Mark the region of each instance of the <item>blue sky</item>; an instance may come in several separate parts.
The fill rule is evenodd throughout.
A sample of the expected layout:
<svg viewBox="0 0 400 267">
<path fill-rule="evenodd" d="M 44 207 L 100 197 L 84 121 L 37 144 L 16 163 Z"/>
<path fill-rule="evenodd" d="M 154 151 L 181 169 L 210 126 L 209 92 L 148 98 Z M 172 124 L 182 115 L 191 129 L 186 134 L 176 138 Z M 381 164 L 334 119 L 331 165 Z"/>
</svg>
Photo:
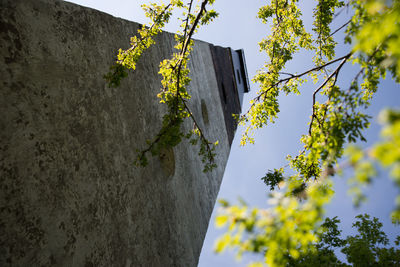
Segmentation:
<svg viewBox="0 0 400 267">
<path fill-rule="evenodd" d="M 312 101 L 311 95 L 315 88 L 313 84 L 305 84 L 302 96 L 280 97 L 281 112 L 276 123 L 256 133 L 256 144 L 243 147 L 239 147 L 240 134 L 243 129 L 238 130 L 233 144 L 220 191 L 219 197 L 235 203 L 239 195 L 251 206 L 266 207 L 267 189 L 260 179 L 268 169 L 272 169 L 285 165 L 285 157 L 289 154 L 295 155 L 301 147 L 299 140 L 300 136 L 307 132 Z M 194 38 L 222 46 L 244 49 L 249 76 L 250 80 L 266 59 L 266 55 L 259 52 L 258 43 L 269 31 L 269 26 L 261 23 L 256 16 L 259 7 L 267 2 L 262 0 L 216 0 L 215 8 L 220 14 L 219 18 L 214 22 L 199 31 Z M 384 224 L 384 229 L 392 239 L 395 235 L 400 233 L 400 228 L 392 226 L 389 219 L 389 215 L 394 206 L 394 197 L 398 193 L 385 172 L 381 171 L 373 186 L 368 189 L 369 195 L 369 201 L 357 210 L 353 208 L 351 198 L 347 196 L 346 178 L 335 178 L 335 184 L 336 196 L 328 208 L 328 216 L 338 216 L 342 222 L 341 227 L 346 235 L 352 233 L 351 226 L 355 215 L 366 212 L 381 219 Z M 147 21 L 139 5 L 144 1 L 134 0 L 69 0 L 72 2 L 97 9 L 118 17 L 142 23 Z M 217 236 L 223 233 L 223 230 L 215 229 L 213 220 L 215 215 L 216 205 L 209 227 L 198 266 L 206 267 L 211 266 L 244 266 L 250 261 L 261 258 L 252 256 L 244 256 L 241 262 L 235 262 L 233 253 L 226 253 L 219 255 L 213 254 L 213 245 Z M 389 79 L 382 83 L 372 105 L 367 113 L 374 116 L 384 107 L 399 107 L 400 87 Z M 303 54 L 289 64 L 288 71 L 299 72 L 310 66 L 311 55 Z M 378 139 L 380 127 L 375 116 L 371 122 L 371 127 L 366 133 L 368 144 L 361 144 L 366 147 Z M 340 73 L 341 86 L 347 86 L 354 75 L 354 67 L 348 66 Z M 311 25 L 313 1 L 303 1 L 303 13 L 306 24 Z M 251 84 L 251 92 L 245 96 L 245 111 L 248 102 L 258 90 L 258 85 Z M 345 12 L 333 22 L 338 25 L 346 21 L 349 14 Z M 348 47 L 340 46 L 336 56 L 347 54 Z M 166 30 L 174 32 L 177 28 L 177 23 L 171 23 Z"/>
</svg>

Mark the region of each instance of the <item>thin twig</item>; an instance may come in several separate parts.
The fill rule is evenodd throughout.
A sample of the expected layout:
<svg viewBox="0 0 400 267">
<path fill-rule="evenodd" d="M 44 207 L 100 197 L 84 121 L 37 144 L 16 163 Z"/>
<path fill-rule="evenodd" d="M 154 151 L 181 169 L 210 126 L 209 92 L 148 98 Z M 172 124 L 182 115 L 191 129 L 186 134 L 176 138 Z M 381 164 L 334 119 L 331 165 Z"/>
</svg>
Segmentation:
<svg viewBox="0 0 400 267">
<path fill-rule="evenodd" d="M 339 31 L 346 26 L 351 22 L 351 19 L 349 20 L 344 24 L 334 31 L 327 37 L 326 38 L 325 40 L 337 33 Z"/>
<path fill-rule="evenodd" d="M 324 64 L 320 66 L 315 67 L 304 72 L 299 74 L 293 75 L 290 77 L 282 79 L 278 81 L 267 89 L 262 92 L 257 96 L 252 99 L 253 103 L 252 104 L 246 112 L 246 113 L 241 116 L 243 118 L 247 116 L 247 115 L 255 105 L 259 100 L 260 102 L 261 97 L 269 92 L 272 88 L 276 87 L 281 83 L 290 81 L 290 80 L 299 78 L 311 72 L 317 71 L 337 62 L 346 58 L 349 58 L 352 54 L 351 52 L 346 55 L 333 60 Z"/>
<path fill-rule="evenodd" d="M 343 66 L 346 61 L 347 61 L 351 54 L 348 54 L 348 57 L 343 58 L 341 62 L 334 72 L 332 72 L 322 84 L 314 91 L 313 96 L 312 116 L 309 128 L 309 135 L 311 136 L 313 120 L 316 118 L 315 110 L 316 94 L 328 83 L 331 78 L 335 76 L 335 81 L 336 83 L 337 76 L 340 70 Z"/>
<path fill-rule="evenodd" d="M 187 51 L 193 35 L 199 23 L 202 16 L 206 9 L 205 8 L 209 0 L 204 0 L 201 5 L 201 7 L 189 31 L 188 30 L 189 25 L 190 13 L 192 6 L 193 0 L 191 0 L 188 10 L 184 32 L 184 42 L 181 49 L 179 56 L 178 62 L 172 67 L 176 72 L 177 77 L 176 86 L 177 94 L 176 92 L 175 113 L 176 119 L 171 121 L 164 129 L 167 129 L 171 126 L 177 121 L 179 100 L 183 103 L 185 109 L 194 123 L 195 127 L 199 130 L 200 137 L 203 143 L 206 144 L 207 152 L 210 164 L 214 161 L 214 157 L 212 154 L 212 150 L 210 146 L 210 143 L 204 134 L 190 109 L 186 103 L 185 99 L 181 95 L 179 91 L 180 87 L 180 78 L 183 65 L 183 60 Z M 156 143 L 160 141 L 161 137 L 166 134 L 166 130 L 162 130 L 146 149 L 142 151 L 139 158 L 144 156 L 144 154 L 150 151 Z"/>
<path fill-rule="evenodd" d="M 128 55 L 128 53 L 126 52 L 136 49 L 137 45 L 142 42 L 145 38 L 141 36 L 141 37 L 137 43 L 133 46 L 132 46 L 123 53 L 125 54 L 123 58 L 123 59 L 117 61 L 117 63 L 122 64 L 125 59 Z M 164 9 L 157 17 L 157 18 L 161 16 L 170 8 L 171 4 L 168 4 Z M 153 23 L 149 29 L 150 32 L 156 24 L 156 22 L 153 22 Z"/>
<path fill-rule="evenodd" d="M 207 153 L 209 157 L 209 161 L 211 164 L 214 160 L 214 156 L 212 155 L 212 151 L 210 145 L 210 143 L 206 137 L 205 139 L 205 136 L 200 126 L 196 120 L 193 114 L 190 110 L 190 109 L 186 103 L 186 101 L 185 100 L 181 98 L 182 101 L 192 120 L 194 124 L 198 130 L 203 141 L 207 146 Z"/>
</svg>

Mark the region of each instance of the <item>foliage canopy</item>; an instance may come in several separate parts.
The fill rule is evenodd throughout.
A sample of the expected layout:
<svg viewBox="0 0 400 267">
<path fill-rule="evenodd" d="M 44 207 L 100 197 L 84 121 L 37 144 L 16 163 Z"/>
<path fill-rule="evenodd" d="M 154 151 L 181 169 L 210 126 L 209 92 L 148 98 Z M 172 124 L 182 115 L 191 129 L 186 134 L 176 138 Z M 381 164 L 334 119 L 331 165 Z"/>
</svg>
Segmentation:
<svg viewBox="0 0 400 267">
<path fill-rule="evenodd" d="M 353 228 L 357 229 L 358 233 L 352 236 L 348 236 L 343 240 L 340 235 L 341 233 L 338 226 L 339 221 L 336 217 L 332 218 L 326 218 L 324 222 L 321 226 L 321 230 L 318 234 L 319 242 L 315 244 L 315 250 L 296 259 L 288 255 L 288 261 L 287 265 L 296 267 L 305 266 L 340 266 L 344 267 L 349 266 L 396 266 L 400 264 L 400 250 L 393 247 L 388 247 L 389 241 L 385 233 L 381 230 L 382 225 L 377 218 L 371 218 L 366 214 L 356 216 L 357 221 L 353 224 Z M 335 254 L 335 250 L 340 250 L 343 252 L 349 265 L 341 261 Z M 399 245 L 399 240 L 397 240 L 395 245 Z"/>
</svg>

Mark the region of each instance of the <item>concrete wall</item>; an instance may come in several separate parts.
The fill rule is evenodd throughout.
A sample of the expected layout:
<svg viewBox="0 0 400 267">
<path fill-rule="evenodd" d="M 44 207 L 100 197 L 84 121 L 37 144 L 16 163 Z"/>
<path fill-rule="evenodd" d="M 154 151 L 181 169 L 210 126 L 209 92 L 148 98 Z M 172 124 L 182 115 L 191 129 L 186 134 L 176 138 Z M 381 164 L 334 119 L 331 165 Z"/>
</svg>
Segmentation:
<svg viewBox="0 0 400 267">
<path fill-rule="evenodd" d="M 165 33 L 156 38 L 157 44 L 144 54 L 135 71 L 116 89 L 107 87 L 102 77 L 114 59 L 116 50 L 127 47 L 129 39 L 138 29 L 138 24 L 113 17 L 98 11 L 60 1 L 48 0 L 0 0 L 0 243 L 0 266 L 196 266 L 212 209 L 215 201 L 230 149 L 226 129 L 222 126 L 224 118 L 209 44 L 197 40 L 190 62 L 192 81 L 189 91 L 192 95 L 190 105 L 210 140 L 219 140 L 217 161 L 219 167 L 211 173 L 202 173 L 202 164 L 196 148 L 184 141 L 173 150 L 165 152 L 163 156 L 151 158 L 147 168 L 134 168 L 135 150 L 144 148 L 146 139 L 154 136 L 160 128 L 164 107 L 158 103 L 156 96 L 160 87 L 159 62 L 172 54 L 174 42 L 173 34 Z"/>
</svg>

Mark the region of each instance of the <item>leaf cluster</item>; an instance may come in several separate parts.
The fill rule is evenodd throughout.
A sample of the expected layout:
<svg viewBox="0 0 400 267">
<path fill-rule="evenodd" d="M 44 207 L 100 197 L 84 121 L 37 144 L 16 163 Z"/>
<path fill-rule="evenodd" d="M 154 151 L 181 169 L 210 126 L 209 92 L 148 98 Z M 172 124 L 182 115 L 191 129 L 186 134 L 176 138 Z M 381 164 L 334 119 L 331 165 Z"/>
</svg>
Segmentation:
<svg viewBox="0 0 400 267">
<path fill-rule="evenodd" d="M 206 137 L 189 107 L 188 102 L 191 98 L 187 90 L 190 80 L 187 65 L 192 48 L 194 44 L 192 39 L 193 35 L 201 25 L 206 25 L 219 15 L 213 10 L 206 10 L 207 7 L 214 3 L 214 0 L 202 0 L 197 6 L 195 0 L 191 0 L 186 2 L 179 0 L 171 0 L 168 5 L 152 3 L 149 5 L 142 5 L 146 15 L 152 22 L 150 26 L 144 25 L 139 29 L 137 34 L 130 39 L 130 48 L 125 50 L 119 49 L 116 64 L 110 67 L 110 72 L 104 76 L 110 86 L 115 87 L 120 85 L 122 78 L 127 76 L 127 69 L 135 70 L 138 61 L 146 49 L 155 43 L 154 37 L 161 32 L 162 28 L 168 23 L 174 9 L 182 10 L 181 29 L 175 36 L 176 42 L 175 51 L 170 59 L 164 59 L 160 64 L 159 74 L 162 76 L 161 86 L 161 91 L 157 96 L 162 104 L 167 105 L 167 112 L 163 117 L 162 127 L 159 132 L 154 138 L 147 141 L 147 147 L 142 150 L 137 150 L 138 155 L 135 161 L 136 165 L 145 167 L 148 163 L 147 154 L 158 155 L 162 149 L 176 147 L 184 138 L 189 139 L 191 144 L 195 145 L 199 142 L 199 154 L 204 164 L 204 172 L 210 171 L 216 167 L 215 160 L 216 155 L 215 150 L 218 142 L 210 142 Z M 183 124 L 186 118 L 190 118 L 193 122 L 193 129 L 185 133 L 183 130 Z"/>
<path fill-rule="evenodd" d="M 383 125 L 383 128 L 381 132 L 381 140 L 366 150 L 361 149 L 359 146 L 348 146 L 345 151 L 349 165 L 354 169 L 354 176 L 349 179 L 350 187 L 350 193 L 354 195 L 355 204 L 358 205 L 366 199 L 362 189 L 371 184 L 378 171 L 378 166 L 381 166 L 390 170 L 390 175 L 396 185 L 400 190 L 400 110 L 388 109 L 381 112 L 379 116 L 380 121 Z M 400 224 L 400 196 L 397 196 L 395 209 L 391 214 L 393 223 Z"/>
<path fill-rule="evenodd" d="M 330 181 L 322 182 L 314 183 L 305 189 L 308 198 L 308 202 L 299 202 L 296 196 L 292 195 L 295 188 L 293 183 L 280 183 L 282 192 L 272 192 L 269 198 L 269 203 L 272 207 L 267 209 L 250 208 L 244 203 L 241 205 L 230 205 L 226 202 L 220 209 L 216 221 L 217 227 L 227 226 L 228 230 L 222 237 L 217 240 L 215 248 L 216 252 L 221 252 L 228 248 L 236 248 L 239 259 L 244 252 L 262 253 L 265 257 L 265 263 L 269 266 L 283 266 L 288 262 L 289 256 L 297 259 L 301 255 L 313 252 L 315 249 L 314 243 L 318 241 L 318 232 L 315 226 L 321 223 L 321 219 L 323 216 L 323 205 L 330 201 L 333 193 Z"/>
<path fill-rule="evenodd" d="M 228 226 L 228 232 L 216 242 L 215 249 L 218 253 L 228 248 L 237 248 L 238 258 L 245 252 L 264 253 L 268 256 L 265 263 L 269 266 L 289 266 L 294 267 L 323 266 L 396 266 L 400 264 L 400 249 L 395 247 L 388 247 L 389 241 L 386 234 L 381 230 L 383 224 L 376 218 L 371 218 L 368 214 L 358 215 L 352 226 L 357 230 L 357 234 L 343 238 L 338 225 L 340 221 L 337 217 L 331 218 L 326 218 L 324 222 L 320 222 L 317 227 L 312 233 L 307 235 L 310 241 L 305 247 L 295 236 L 291 239 L 300 243 L 289 242 L 285 237 L 288 233 L 287 227 L 293 225 L 292 218 L 288 217 L 286 224 L 273 225 L 278 222 L 272 218 L 267 219 L 265 215 L 271 215 L 268 210 L 261 210 L 255 209 L 249 210 L 247 206 L 230 206 L 227 202 L 222 212 L 216 219 L 216 227 Z M 302 228 L 296 229 L 289 234 L 305 235 L 299 231 L 307 231 L 306 222 L 302 221 Z M 340 251 L 344 254 L 349 265 L 339 259 L 336 254 Z M 248 266 L 265 266 L 261 261 Z M 270 240 L 277 238 L 285 242 L 280 244 Z M 276 226 L 286 227 L 277 232 Z M 399 246 L 400 235 L 394 243 Z M 268 224 L 273 230 L 264 229 Z M 270 254 L 271 250 L 278 254 Z M 274 247 L 279 244 L 279 247 Z"/>
<path fill-rule="evenodd" d="M 262 253 L 268 266 L 282 266 L 296 262 L 301 266 L 308 266 L 312 264 L 319 266 L 346 266 L 338 260 L 330 248 L 345 244 L 337 236 L 337 229 L 331 229 L 330 239 L 316 245 L 323 237 L 319 233 L 324 207 L 329 201 L 333 193 L 331 186 L 332 177 L 338 169 L 346 144 L 364 140 L 363 131 L 368 128 L 371 117 L 366 112 L 378 87 L 380 79 L 386 77 L 386 71 L 390 71 L 398 82 L 399 47 L 398 42 L 400 32 L 399 23 L 399 1 L 362 0 L 349 2 L 345 5 L 343 1 L 329 0 L 318 0 L 313 13 L 314 19 L 312 32 L 307 32 L 304 27 L 301 11 L 296 0 L 274 0 L 260 9 L 258 16 L 264 23 L 271 22 L 271 34 L 260 42 L 260 50 L 265 52 L 268 57 L 264 67 L 256 75 L 252 81 L 259 83 L 260 89 L 256 97 L 251 100 L 249 109 L 239 119 L 240 124 L 247 126 L 240 144 L 254 143 L 253 134 L 255 130 L 275 121 L 280 110 L 278 98 L 281 93 L 298 95 L 307 89 L 303 84 L 309 79 L 319 84 L 312 93 L 312 112 L 310 118 L 308 133 L 300 137 L 304 148 L 295 156 L 287 156 L 288 165 L 268 172 L 262 179 L 272 192 L 269 201 L 271 208 L 264 210 L 255 209 L 251 212 L 245 207 L 227 205 L 219 212 L 228 226 L 228 231 L 217 243 L 217 252 L 223 251 L 226 247 L 236 247 L 240 256 L 245 251 Z M 355 168 L 355 178 L 350 180 L 354 184 L 351 188 L 357 197 L 359 204 L 362 199 L 361 185 L 370 183 L 376 174 L 375 164 L 380 164 L 392 169 L 391 174 L 397 184 L 400 180 L 399 143 L 400 124 L 396 123 L 398 114 L 391 110 L 390 121 L 384 128 L 384 141 L 376 146 L 368 153 L 375 161 L 368 160 L 363 152 L 357 148 L 349 148 L 345 154 L 350 155 L 351 166 Z M 314 51 L 313 67 L 298 73 L 289 73 L 285 71 L 286 66 L 298 51 Z M 359 66 L 359 71 L 348 86 L 338 86 L 339 75 L 344 66 L 351 62 Z M 335 57 L 336 40 L 333 35 L 341 29 L 345 29 L 346 36 L 344 41 L 352 45 L 351 49 L 345 56 Z M 346 240 L 344 251 L 351 261 L 351 253 L 364 250 L 365 237 L 361 236 Z M 333 32 L 330 25 L 334 18 L 342 12 L 337 9 L 352 9 L 353 15 L 350 21 L 346 22 Z M 374 248 L 374 259 L 392 256 L 392 250 L 378 250 Z M 400 203 L 392 215 L 393 221 L 398 223 L 400 216 Z M 361 223 L 354 226 L 360 231 L 364 231 Z M 316 263 L 323 259 L 331 264 Z M 370 225 L 366 228 L 374 229 L 378 226 Z M 261 266 L 260 262 L 253 266 Z"/>
<path fill-rule="evenodd" d="M 333 219 L 327 218 L 321 226 L 321 231 L 319 234 L 319 242 L 315 244 L 316 248 L 314 252 L 305 255 L 296 259 L 290 258 L 287 266 L 309 266 L 313 265 L 318 266 L 396 266 L 400 264 L 400 249 L 393 247 L 383 247 L 389 245 L 389 241 L 386 234 L 381 230 L 382 225 L 376 217 L 372 218 L 367 214 L 355 216 L 357 220 L 352 224 L 358 233 L 352 236 L 348 236 L 344 239 L 341 238 L 341 232 L 338 228 L 339 221 L 336 216 Z M 334 252 L 340 250 L 346 257 L 347 262 L 352 265 L 349 265 L 338 258 Z"/>
</svg>

